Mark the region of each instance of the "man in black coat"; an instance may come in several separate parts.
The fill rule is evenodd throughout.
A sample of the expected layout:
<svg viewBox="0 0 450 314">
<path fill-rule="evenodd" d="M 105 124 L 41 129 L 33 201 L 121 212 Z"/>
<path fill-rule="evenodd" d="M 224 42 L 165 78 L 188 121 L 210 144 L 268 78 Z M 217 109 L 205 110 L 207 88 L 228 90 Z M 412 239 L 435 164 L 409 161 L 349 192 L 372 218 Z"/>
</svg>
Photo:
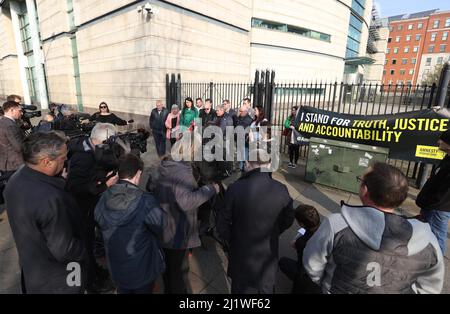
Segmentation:
<svg viewBox="0 0 450 314">
<path fill-rule="evenodd" d="M 167 109 L 163 105 L 161 101 L 157 101 L 156 106 L 151 112 L 149 120 L 149 124 L 152 131 L 156 146 L 158 156 L 164 156 L 166 152 L 166 128 L 165 124 L 167 117 L 169 113 Z"/>
<path fill-rule="evenodd" d="M 206 99 L 205 101 L 204 108 L 199 110 L 199 117 L 202 121 L 202 125 L 204 129 L 205 128 L 211 124 L 214 120 L 216 117 L 216 112 L 213 108 L 212 110 L 212 103 L 211 99 Z"/>
<path fill-rule="evenodd" d="M 98 160 L 100 151 L 98 146 L 116 133 L 114 125 L 106 123 L 97 123 L 92 130 L 90 138 L 83 138 L 70 148 L 70 157 L 68 169 L 67 185 L 66 188 L 77 201 L 84 216 L 84 221 L 86 228 L 86 246 L 89 259 L 87 286 L 88 292 L 100 292 L 102 288 L 102 281 L 107 275 L 107 271 L 102 272 L 96 261 L 94 253 L 95 231 L 94 209 L 100 198 L 101 194 L 118 181 L 118 175 L 112 176 L 112 172 L 107 172 L 114 167 L 114 160 L 103 161 L 105 158 Z"/>
<path fill-rule="evenodd" d="M 237 118 L 237 123 L 236 127 L 242 127 L 243 130 L 247 130 L 250 126 L 252 124 L 253 120 L 250 116 L 247 107 L 243 105 L 244 106 L 241 106 L 239 111 L 239 115 Z M 248 133 L 244 131 L 245 135 L 245 139 L 244 146 L 238 146 L 238 148 L 237 147 L 239 153 L 238 158 L 244 157 L 243 158 L 244 160 L 239 161 L 239 167 L 242 173 L 243 172 L 245 171 L 245 160 L 248 160 L 249 150 L 249 142 Z M 236 137 L 236 142 L 237 140 L 237 135 Z M 237 143 L 238 145 L 241 143 Z"/>
<path fill-rule="evenodd" d="M 262 160 L 262 150 L 254 150 L 250 155 L 250 160 L 256 157 L 254 161 L 249 161 L 248 170 L 250 170 L 228 188 L 218 217 L 217 230 L 229 253 L 229 259 L 228 274 L 232 281 L 231 293 L 235 294 L 252 293 L 274 293 L 275 279 L 278 267 L 278 244 L 280 234 L 292 225 L 294 218 L 293 203 L 286 186 L 272 179 L 267 169 L 268 164 Z"/>
<path fill-rule="evenodd" d="M 53 132 L 49 133 L 35 133 L 26 138 L 23 145 L 23 156 L 25 163 L 10 179 L 5 190 L 5 196 L 9 220 L 19 255 L 19 261 L 22 271 L 22 278 L 23 292 L 32 293 L 84 293 L 84 280 L 86 254 L 83 236 L 83 225 L 81 212 L 75 200 L 64 190 L 65 180 L 59 175 L 63 169 L 67 154 L 66 139 Z"/>
<path fill-rule="evenodd" d="M 416 200 L 416 204 L 421 208 L 421 215 L 424 220 L 429 223 L 432 231 L 438 240 L 442 253 L 445 254 L 447 236 L 448 224 L 450 217 L 450 129 L 441 134 L 438 144 L 440 150 L 445 152 L 446 156 L 436 168 L 419 193 Z"/>
</svg>

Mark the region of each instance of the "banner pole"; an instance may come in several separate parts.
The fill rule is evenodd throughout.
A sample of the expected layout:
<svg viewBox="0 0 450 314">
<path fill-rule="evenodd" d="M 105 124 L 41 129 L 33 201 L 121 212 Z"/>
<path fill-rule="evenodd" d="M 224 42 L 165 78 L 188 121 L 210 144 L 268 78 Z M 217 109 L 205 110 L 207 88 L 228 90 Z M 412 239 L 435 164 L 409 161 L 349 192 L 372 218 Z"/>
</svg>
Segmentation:
<svg viewBox="0 0 450 314">
<path fill-rule="evenodd" d="M 445 101 L 447 93 L 448 86 L 450 82 L 450 61 L 445 63 L 445 64 L 442 70 L 440 78 L 439 83 L 436 99 L 436 106 L 443 108 L 445 105 Z M 424 167 L 420 180 L 419 189 L 422 189 L 426 182 L 432 171 L 432 165 L 427 163 Z"/>
</svg>

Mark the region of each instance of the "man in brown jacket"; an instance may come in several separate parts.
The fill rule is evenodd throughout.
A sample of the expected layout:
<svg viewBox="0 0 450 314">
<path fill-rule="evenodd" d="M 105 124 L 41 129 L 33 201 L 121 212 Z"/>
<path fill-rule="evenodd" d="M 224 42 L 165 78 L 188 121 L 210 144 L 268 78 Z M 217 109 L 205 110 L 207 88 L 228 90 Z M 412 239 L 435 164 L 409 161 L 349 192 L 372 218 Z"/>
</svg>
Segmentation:
<svg viewBox="0 0 450 314">
<path fill-rule="evenodd" d="M 20 119 L 22 115 L 20 104 L 14 101 L 6 101 L 3 105 L 4 116 L 0 116 L 0 171 L 3 174 L 7 174 L 16 170 L 23 164 L 23 160 L 21 151 L 21 147 L 24 137 L 23 133 L 17 125 L 16 120 Z"/>
</svg>

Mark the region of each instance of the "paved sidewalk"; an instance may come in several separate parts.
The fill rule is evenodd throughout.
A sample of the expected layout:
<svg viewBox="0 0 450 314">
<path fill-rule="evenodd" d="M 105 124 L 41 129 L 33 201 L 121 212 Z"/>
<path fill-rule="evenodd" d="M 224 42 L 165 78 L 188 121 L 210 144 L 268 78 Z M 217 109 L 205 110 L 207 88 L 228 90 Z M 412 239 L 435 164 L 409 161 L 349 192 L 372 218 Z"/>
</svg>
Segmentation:
<svg viewBox="0 0 450 314">
<path fill-rule="evenodd" d="M 341 200 L 354 205 L 360 204 L 358 196 L 353 194 L 314 184 L 304 182 L 305 161 L 301 159 L 301 165 L 296 169 L 287 168 L 287 163 L 283 164 L 273 177 L 286 185 L 291 196 L 295 200 L 294 206 L 300 203 L 305 203 L 315 206 L 321 215 L 325 216 L 339 211 Z M 194 249 L 192 255 L 189 259 L 190 263 L 189 281 L 191 292 L 197 294 L 224 294 L 230 292 L 230 284 L 226 274 L 227 261 L 222 249 L 212 240 L 207 240 L 208 250 L 201 248 Z M 20 273 L 17 261 L 17 254 L 6 215 L 2 215 L 5 219 L 0 223 L 0 293 L 20 293 Z M 280 257 L 285 256 L 296 258 L 295 252 L 290 246 L 290 242 L 296 234 L 298 227 L 294 221 L 294 225 L 280 236 Z M 146 164 L 146 168 L 143 178 L 143 183 L 159 162 L 153 147 L 154 147 L 153 139 L 149 139 L 148 147 L 149 151 L 142 156 Z M 408 215 L 416 215 L 419 211 L 414 202 L 415 197 L 418 191 L 411 187 L 408 200 L 401 207 L 402 213 Z M 276 293 L 290 293 L 292 284 L 280 271 L 276 288 Z M 450 293 L 450 266 L 448 252 L 445 258 L 446 268 L 446 278 L 443 293 Z M 229 184 L 237 178 L 237 174 L 225 181 L 225 185 Z M 160 279 L 157 286 L 160 294 L 162 286 Z M 446 244 L 450 246 L 450 241 Z"/>
</svg>

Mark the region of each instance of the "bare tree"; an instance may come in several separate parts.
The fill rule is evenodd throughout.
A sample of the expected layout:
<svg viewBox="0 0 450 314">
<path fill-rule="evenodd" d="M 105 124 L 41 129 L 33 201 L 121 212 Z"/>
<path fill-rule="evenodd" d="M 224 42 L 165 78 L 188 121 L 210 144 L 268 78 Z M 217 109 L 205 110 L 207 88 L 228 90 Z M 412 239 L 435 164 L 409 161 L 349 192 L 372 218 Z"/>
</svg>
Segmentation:
<svg viewBox="0 0 450 314">
<path fill-rule="evenodd" d="M 431 85 L 440 83 L 439 82 L 440 76 L 443 68 L 443 64 L 436 64 L 434 68 L 427 73 L 422 76 L 422 79 L 421 84 L 430 86 Z"/>
</svg>

